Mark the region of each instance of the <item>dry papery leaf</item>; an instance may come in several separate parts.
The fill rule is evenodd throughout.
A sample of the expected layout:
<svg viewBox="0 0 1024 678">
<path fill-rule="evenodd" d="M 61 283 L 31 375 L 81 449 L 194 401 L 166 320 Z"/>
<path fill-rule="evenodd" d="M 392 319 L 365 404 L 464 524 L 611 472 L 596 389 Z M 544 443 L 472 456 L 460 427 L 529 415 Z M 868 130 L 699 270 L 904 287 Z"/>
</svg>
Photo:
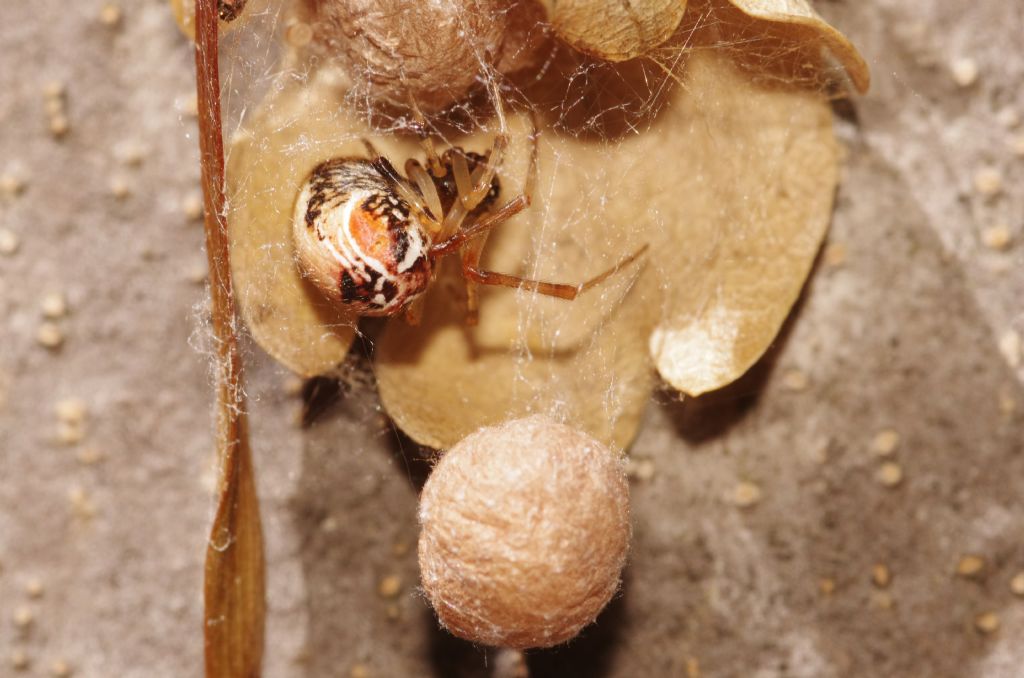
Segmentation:
<svg viewBox="0 0 1024 678">
<path fill-rule="evenodd" d="M 232 269 L 237 291 L 240 311 L 254 339 L 268 353 L 304 378 L 326 373 L 343 360 L 353 340 L 357 317 L 342 307 L 329 303 L 301 276 L 294 257 L 290 223 L 296 193 L 315 165 L 327 158 L 365 153 L 353 131 L 366 132 L 331 93 L 337 90 L 329 85 L 324 91 L 292 85 L 268 102 L 234 138 L 228 156 L 227 175 Z"/>
<path fill-rule="evenodd" d="M 799 70 L 819 81 L 849 77 L 859 91 L 866 92 L 869 82 L 869 72 L 864 60 L 850 42 L 816 13 L 808 0 L 743 0 L 717 1 L 697 0 L 688 4 L 686 0 L 539 0 L 556 35 L 579 51 L 610 61 L 620 61 L 648 55 L 670 40 L 683 20 L 684 12 L 701 17 L 705 23 L 723 22 L 730 25 L 731 30 L 744 32 L 742 50 L 755 69 L 770 69 L 789 61 L 789 77 Z"/>
<path fill-rule="evenodd" d="M 647 57 L 614 65 L 562 49 L 541 81 L 522 92 L 540 113 L 539 165 L 533 206 L 492 232 L 483 261 L 488 269 L 571 284 L 587 279 L 644 244 L 651 246 L 644 258 L 571 303 L 512 290 L 486 288 L 481 295 L 479 326 L 465 326 L 464 285 L 444 266 L 428 296 L 420 327 L 390 320 L 376 346 L 376 369 L 383 404 L 399 426 L 419 443 L 445 449 L 479 427 L 538 412 L 553 413 L 620 449 L 632 440 L 653 383 L 653 365 L 675 389 L 694 395 L 722 387 L 742 375 L 767 350 L 800 292 L 828 224 L 837 177 L 838 154 L 827 98 L 796 57 L 804 53 L 773 33 L 752 48 L 775 48 L 777 58 L 759 72 L 746 52 L 752 24 L 764 25 L 726 3 L 693 2 L 674 38 Z M 301 375 L 327 371 L 340 360 L 350 340 L 355 319 L 324 307 L 319 295 L 299 278 L 290 249 L 290 214 L 298 187 L 318 161 L 345 155 L 364 156 L 359 137 L 370 138 L 397 166 L 423 153 L 411 135 L 380 134 L 350 112 L 343 76 L 324 67 L 305 78 L 290 77 L 272 88 L 236 138 L 229 160 L 233 260 L 243 313 L 258 343 Z M 530 148 L 528 115 L 510 114 L 511 144 L 500 171 L 503 201 L 521 192 Z M 497 126 L 479 118 L 468 136 L 446 129 L 447 141 L 481 153 L 489 147 Z"/>
</svg>

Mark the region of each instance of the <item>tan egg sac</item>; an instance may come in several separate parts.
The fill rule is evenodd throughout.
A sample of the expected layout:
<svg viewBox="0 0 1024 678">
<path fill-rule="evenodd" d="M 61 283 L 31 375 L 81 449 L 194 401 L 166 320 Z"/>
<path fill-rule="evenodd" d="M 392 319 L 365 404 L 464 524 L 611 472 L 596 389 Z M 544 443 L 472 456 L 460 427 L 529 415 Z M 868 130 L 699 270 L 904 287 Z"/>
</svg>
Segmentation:
<svg viewBox="0 0 1024 678">
<path fill-rule="evenodd" d="M 531 3 L 512 0 L 449 0 L 426 2 L 409 2 L 405 0 L 306 0 L 317 49 L 335 59 L 371 100 L 406 108 L 411 94 L 424 112 L 435 112 L 465 98 L 481 76 L 494 66 L 506 73 L 521 67 L 528 50 L 523 45 L 541 37 L 542 30 L 522 31 L 523 17 L 535 16 L 538 10 Z M 524 23 L 536 27 L 536 19 Z"/>
<path fill-rule="evenodd" d="M 421 495 L 419 557 L 423 586 L 443 625 L 455 635 L 476 643 L 520 649 L 551 646 L 567 641 L 594 620 L 618 588 L 630 537 L 628 487 L 621 458 L 585 433 L 537 415 L 481 430 L 465 438 L 442 458 L 428 480 Z"/>
</svg>

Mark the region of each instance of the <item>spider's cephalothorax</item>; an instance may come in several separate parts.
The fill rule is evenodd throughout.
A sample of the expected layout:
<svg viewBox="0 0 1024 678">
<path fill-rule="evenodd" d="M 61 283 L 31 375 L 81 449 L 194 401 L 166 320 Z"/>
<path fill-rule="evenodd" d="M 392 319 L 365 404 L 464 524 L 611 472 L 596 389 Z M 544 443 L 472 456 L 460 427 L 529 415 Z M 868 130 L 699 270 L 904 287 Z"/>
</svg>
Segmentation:
<svg viewBox="0 0 1024 678">
<path fill-rule="evenodd" d="M 430 175 L 434 182 L 438 192 L 443 212 L 448 214 L 458 196 L 458 189 L 454 176 L 455 153 L 466 158 L 467 168 L 471 174 L 486 162 L 486 157 L 478 153 L 463 150 L 459 148 L 449 148 L 440 157 L 440 163 L 445 170 L 443 176 L 439 177 L 431 170 Z M 491 180 L 490 188 L 479 204 L 468 214 L 475 216 L 486 211 L 494 205 L 500 193 L 500 181 L 496 174 Z"/>
<path fill-rule="evenodd" d="M 321 290 L 334 300 L 347 305 L 361 315 L 383 316 L 396 314 L 426 289 L 430 280 L 431 262 L 428 253 L 431 242 L 430 234 L 409 204 L 396 192 L 386 168 L 378 162 L 355 158 L 338 158 L 323 163 L 316 167 L 301 189 L 296 203 L 293 223 L 297 254 L 305 272 Z"/>
</svg>

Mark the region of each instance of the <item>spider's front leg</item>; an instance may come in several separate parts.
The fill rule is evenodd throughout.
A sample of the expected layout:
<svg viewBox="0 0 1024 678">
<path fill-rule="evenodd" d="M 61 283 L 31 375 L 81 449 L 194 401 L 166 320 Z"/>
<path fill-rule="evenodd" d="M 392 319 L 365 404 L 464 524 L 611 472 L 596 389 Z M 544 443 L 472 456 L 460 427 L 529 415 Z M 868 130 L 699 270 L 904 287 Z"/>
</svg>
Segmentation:
<svg viewBox="0 0 1024 678">
<path fill-rule="evenodd" d="M 485 155 L 485 162 L 472 174 L 472 184 L 464 188 L 460 186 L 460 199 L 467 211 L 471 211 L 482 202 L 489 192 L 495 175 L 503 160 L 510 138 L 509 129 L 496 78 L 491 77 L 488 81 L 488 89 L 492 99 L 499 127 L 491 147 Z M 534 120 L 533 140 L 536 144 L 536 121 Z M 463 177 L 469 173 L 465 171 L 465 160 L 462 159 Z M 456 177 L 458 181 L 460 167 L 455 165 Z"/>
</svg>

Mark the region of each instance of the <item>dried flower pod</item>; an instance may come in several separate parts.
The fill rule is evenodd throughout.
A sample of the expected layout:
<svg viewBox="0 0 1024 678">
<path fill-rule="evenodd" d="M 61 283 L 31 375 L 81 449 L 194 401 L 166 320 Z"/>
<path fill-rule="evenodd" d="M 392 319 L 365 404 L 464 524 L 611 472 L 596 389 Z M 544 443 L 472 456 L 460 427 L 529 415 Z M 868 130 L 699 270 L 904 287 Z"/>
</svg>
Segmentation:
<svg viewBox="0 0 1024 678">
<path fill-rule="evenodd" d="M 610 61 L 621 61 L 637 57 L 647 53 L 670 38 L 680 24 L 687 5 L 687 0 L 560 0 L 540 0 L 556 35 L 579 51 Z"/>
<path fill-rule="evenodd" d="M 443 625 L 456 635 L 476 643 L 511 648 L 549 647 L 569 640 L 594 619 L 618 588 L 630 537 L 628 487 L 622 459 L 587 434 L 537 415 L 481 430 L 467 437 L 440 459 L 421 494 L 419 556 L 423 586 Z"/>
</svg>

